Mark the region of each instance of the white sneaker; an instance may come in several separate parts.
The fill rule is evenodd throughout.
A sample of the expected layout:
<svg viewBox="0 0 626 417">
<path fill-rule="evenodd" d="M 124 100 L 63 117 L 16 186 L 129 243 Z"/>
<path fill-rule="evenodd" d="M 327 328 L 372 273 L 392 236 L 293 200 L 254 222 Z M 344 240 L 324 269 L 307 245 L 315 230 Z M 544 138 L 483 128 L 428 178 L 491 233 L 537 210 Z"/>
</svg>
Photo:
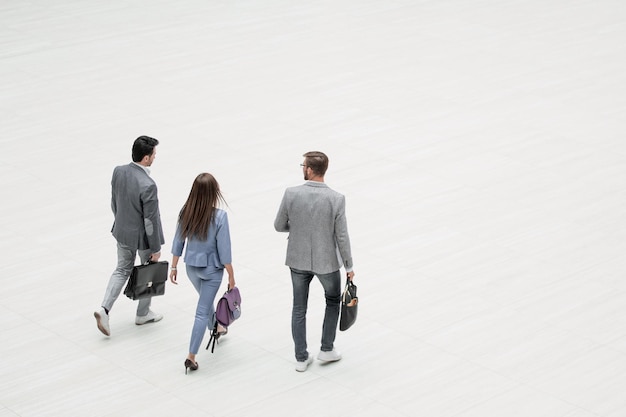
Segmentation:
<svg viewBox="0 0 626 417">
<path fill-rule="evenodd" d="M 331 362 L 338 361 L 342 358 L 341 354 L 338 350 L 334 349 L 331 351 L 320 351 L 317 358 L 318 360 L 326 362 Z"/>
<path fill-rule="evenodd" d="M 141 325 L 152 322 L 157 322 L 159 321 L 164 317 L 160 314 L 152 312 L 154 311 L 149 310 L 148 314 L 144 316 L 136 316 L 135 324 L 137 325 Z"/>
<path fill-rule="evenodd" d="M 308 367 L 313 361 L 313 357 L 309 355 L 307 359 L 304 361 L 298 361 L 297 360 L 295 368 L 297 370 L 295 371 L 302 372 L 306 371 Z"/>
<path fill-rule="evenodd" d="M 97 326 L 100 331 L 107 336 L 110 336 L 109 317 L 104 308 L 101 308 L 101 309 L 95 312 L 94 313 L 94 318 L 95 316 L 97 322 Z"/>
</svg>

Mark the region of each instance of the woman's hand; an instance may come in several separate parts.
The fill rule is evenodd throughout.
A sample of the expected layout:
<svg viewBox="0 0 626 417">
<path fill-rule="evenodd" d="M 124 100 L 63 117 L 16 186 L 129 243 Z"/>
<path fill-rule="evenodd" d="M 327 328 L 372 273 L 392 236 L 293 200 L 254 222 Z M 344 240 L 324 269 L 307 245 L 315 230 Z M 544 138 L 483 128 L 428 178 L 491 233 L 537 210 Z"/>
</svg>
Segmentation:
<svg viewBox="0 0 626 417">
<path fill-rule="evenodd" d="M 169 274 L 170 280 L 171 282 L 176 285 L 178 284 L 177 281 L 177 271 L 176 267 L 173 267 L 170 272 L 170 276 Z"/>
<path fill-rule="evenodd" d="M 179 256 L 173 256 L 172 258 L 170 276 L 169 274 L 170 280 L 173 284 L 177 285 L 177 265 L 179 262 Z"/>
<path fill-rule="evenodd" d="M 228 288 L 230 289 L 234 288 L 236 284 L 235 285 L 234 271 L 232 265 L 233 264 L 225 264 L 224 266 L 228 274 L 228 283 L 229 281 Z"/>
</svg>

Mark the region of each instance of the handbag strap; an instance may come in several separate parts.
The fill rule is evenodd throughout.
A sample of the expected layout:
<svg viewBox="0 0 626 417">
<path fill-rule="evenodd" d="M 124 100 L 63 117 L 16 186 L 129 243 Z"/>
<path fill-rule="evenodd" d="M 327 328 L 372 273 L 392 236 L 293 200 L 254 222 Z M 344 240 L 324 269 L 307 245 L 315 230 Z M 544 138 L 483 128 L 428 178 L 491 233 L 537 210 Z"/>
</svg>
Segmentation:
<svg viewBox="0 0 626 417">
<path fill-rule="evenodd" d="M 343 296 L 341 297 L 345 299 L 345 294 L 348 292 L 351 298 L 355 298 L 356 296 L 356 285 L 352 282 L 354 281 L 347 278 L 346 279 L 346 283 Z"/>
<path fill-rule="evenodd" d="M 350 297 L 351 300 L 352 296 L 350 289 L 354 284 L 352 282 L 349 278 L 346 278 L 346 282 L 343 293 L 342 294 L 342 302 L 344 303 L 346 302 L 346 298 L 347 296 Z"/>
</svg>

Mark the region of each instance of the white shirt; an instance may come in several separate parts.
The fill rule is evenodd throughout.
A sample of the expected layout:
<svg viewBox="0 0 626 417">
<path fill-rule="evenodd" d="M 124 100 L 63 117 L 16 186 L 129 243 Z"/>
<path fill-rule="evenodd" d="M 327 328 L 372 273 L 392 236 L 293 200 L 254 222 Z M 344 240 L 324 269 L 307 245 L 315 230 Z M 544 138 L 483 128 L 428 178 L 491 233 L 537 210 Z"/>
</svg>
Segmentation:
<svg viewBox="0 0 626 417">
<path fill-rule="evenodd" d="M 133 163 L 140 167 L 150 176 L 150 170 L 149 168 L 138 163 L 133 161 Z"/>
</svg>

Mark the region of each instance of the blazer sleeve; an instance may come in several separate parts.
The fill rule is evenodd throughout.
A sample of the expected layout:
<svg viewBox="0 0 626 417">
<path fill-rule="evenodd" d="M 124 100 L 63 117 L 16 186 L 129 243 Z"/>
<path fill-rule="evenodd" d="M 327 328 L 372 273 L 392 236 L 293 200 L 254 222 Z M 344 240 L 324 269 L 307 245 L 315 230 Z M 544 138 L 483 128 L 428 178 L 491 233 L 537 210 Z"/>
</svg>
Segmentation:
<svg viewBox="0 0 626 417">
<path fill-rule="evenodd" d="M 217 249 L 219 260 L 222 265 L 228 264 L 232 264 L 231 245 L 229 226 L 228 217 L 226 212 L 223 212 L 223 215 L 217 225 L 217 231 L 216 235 Z"/>
<path fill-rule="evenodd" d="M 116 174 L 118 169 L 117 166 L 114 170 L 113 175 L 111 181 L 111 208 L 114 215 L 115 216 L 117 212 L 117 205 L 116 198 L 114 190 L 114 185 Z"/>
<path fill-rule="evenodd" d="M 347 225 L 347 221 L 345 213 L 345 196 L 342 195 L 339 200 L 339 205 L 335 219 L 335 235 L 337 246 L 343 262 L 343 266 L 347 269 L 352 268 L 353 264 L 351 252 L 351 248 Z"/>
<path fill-rule="evenodd" d="M 172 255 L 177 256 L 181 256 L 185 245 L 185 241 L 181 236 L 181 231 L 180 224 L 177 224 L 176 232 L 173 241 L 171 251 Z"/>
<path fill-rule="evenodd" d="M 284 194 L 277 214 L 275 220 L 274 225 L 276 232 L 289 232 L 289 220 L 287 207 L 288 193 L 287 189 Z"/>
<path fill-rule="evenodd" d="M 144 226 L 150 250 L 154 253 L 161 251 L 161 238 L 160 233 L 161 227 L 156 184 L 152 183 L 144 191 L 141 196 L 143 206 Z"/>
</svg>

